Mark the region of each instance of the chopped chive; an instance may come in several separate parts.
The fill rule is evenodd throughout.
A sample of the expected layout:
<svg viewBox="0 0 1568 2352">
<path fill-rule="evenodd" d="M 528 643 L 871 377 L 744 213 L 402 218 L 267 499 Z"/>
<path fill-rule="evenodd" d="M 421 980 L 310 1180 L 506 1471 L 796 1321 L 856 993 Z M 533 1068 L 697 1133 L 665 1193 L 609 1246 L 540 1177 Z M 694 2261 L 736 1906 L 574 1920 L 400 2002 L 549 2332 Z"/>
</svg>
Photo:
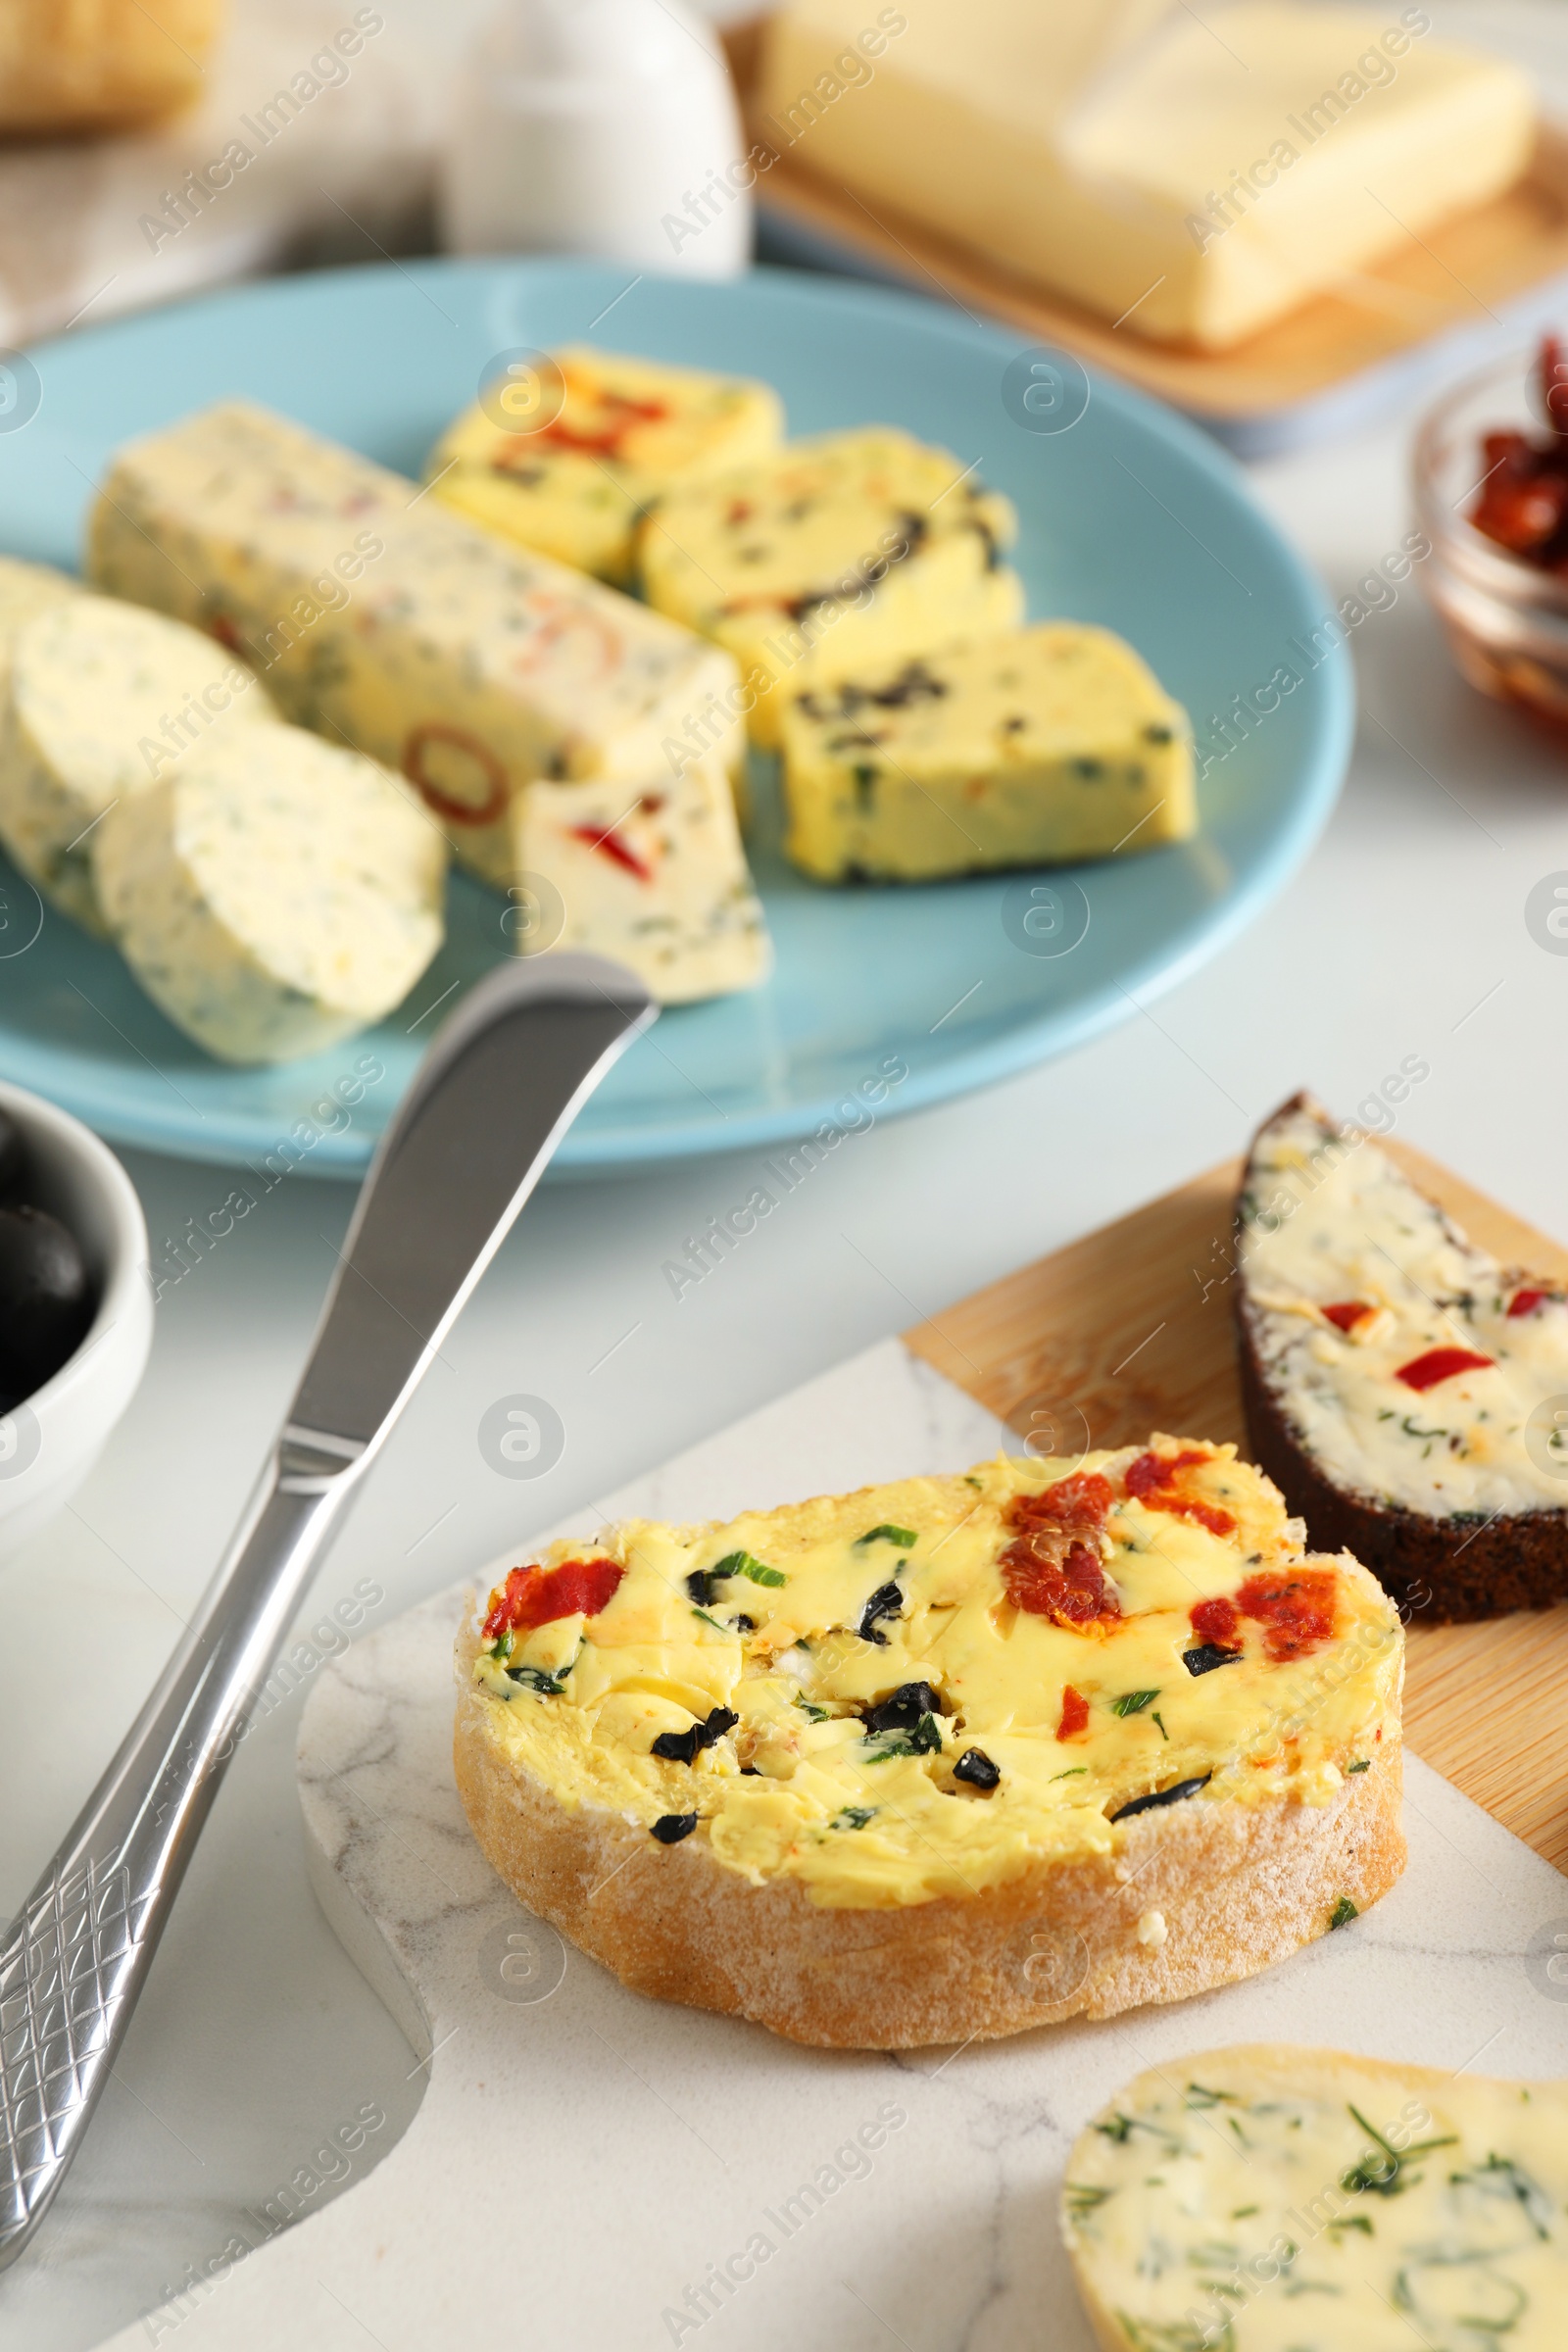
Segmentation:
<svg viewBox="0 0 1568 2352">
<path fill-rule="evenodd" d="M 1160 1690 L 1156 1688 L 1121 1694 L 1111 1702 L 1110 1711 L 1118 1717 L 1126 1719 L 1150 1706 L 1152 1701 L 1160 1695 Z"/>
<path fill-rule="evenodd" d="M 889 1523 L 880 1523 L 856 1540 L 855 1547 L 858 1548 L 878 1540 L 886 1541 L 904 1549 L 911 1549 L 918 1541 L 916 1532 Z"/>
</svg>

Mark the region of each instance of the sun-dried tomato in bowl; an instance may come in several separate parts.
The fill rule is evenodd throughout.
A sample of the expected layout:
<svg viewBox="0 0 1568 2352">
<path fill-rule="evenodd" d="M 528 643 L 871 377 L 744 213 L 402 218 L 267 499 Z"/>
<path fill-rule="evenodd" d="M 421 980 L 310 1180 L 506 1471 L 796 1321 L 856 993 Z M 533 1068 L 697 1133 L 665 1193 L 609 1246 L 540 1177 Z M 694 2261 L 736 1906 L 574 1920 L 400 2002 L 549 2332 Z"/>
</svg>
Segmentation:
<svg viewBox="0 0 1568 2352">
<path fill-rule="evenodd" d="M 1474 527 L 1517 557 L 1545 570 L 1568 577 L 1568 365 L 1556 336 L 1544 336 L 1536 366 L 1536 382 L 1549 429 L 1537 434 L 1515 429 L 1492 430 L 1482 435 L 1483 478 L 1469 517 Z"/>
</svg>

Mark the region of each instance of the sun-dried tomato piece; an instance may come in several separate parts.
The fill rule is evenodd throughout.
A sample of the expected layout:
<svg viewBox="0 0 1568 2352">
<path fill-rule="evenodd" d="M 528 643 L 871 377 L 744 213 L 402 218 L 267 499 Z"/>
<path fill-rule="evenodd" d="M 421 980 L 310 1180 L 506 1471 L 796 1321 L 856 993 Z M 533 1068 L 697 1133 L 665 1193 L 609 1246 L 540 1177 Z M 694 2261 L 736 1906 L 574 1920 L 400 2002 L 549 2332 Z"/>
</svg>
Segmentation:
<svg viewBox="0 0 1568 2352">
<path fill-rule="evenodd" d="M 1240 1648 L 1240 1617 L 1236 1602 L 1227 1596 L 1216 1596 L 1195 1604 L 1190 1612 L 1190 1621 L 1200 1642 L 1218 1648 Z"/>
<path fill-rule="evenodd" d="M 1244 1582 L 1236 1596 L 1242 1612 L 1265 1628 L 1264 1644 L 1270 1658 L 1278 1662 L 1304 1656 L 1332 1639 L 1334 1633 L 1339 1580 L 1334 1570 L 1305 1568 L 1254 1575 Z"/>
<path fill-rule="evenodd" d="M 1469 1349 L 1456 1347 L 1446 1347 L 1429 1350 L 1398 1368 L 1395 1376 L 1413 1391 L 1422 1393 L 1463 1371 L 1493 1368 L 1493 1359 Z"/>
<path fill-rule="evenodd" d="M 1061 1710 L 1056 1735 L 1058 1740 L 1067 1740 L 1082 1733 L 1088 1726 L 1090 1709 L 1087 1697 L 1070 1684 L 1063 1687 Z"/>
<path fill-rule="evenodd" d="M 551 1570 L 530 1566 L 511 1569 L 500 1592 L 494 1596 L 482 1630 L 484 1640 L 491 1642 L 509 1632 L 526 1632 L 580 1612 L 586 1619 L 596 1616 L 610 1601 L 623 1577 L 624 1569 L 612 1560 L 602 1558 L 567 1561 Z"/>
<path fill-rule="evenodd" d="M 1324 1317 L 1339 1328 L 1342 1332 L 1348 1333 L 1362 1320 L 1376 1311 L 1368 1302 L 1357 1300 L 1349 1300 L 1324 1305 L 1320 1310 Z"/>
<path fill-rule="evenodd" d="M 1147 1506 L 1190 1519 L 1220 1538 L 1235 1532 L 1236 1518 L 1224 1509 L 1183 1490 L 1177 1485 L 1183 1471 L 1211 1460 L 1213 1456 L 1198 1448 L 1185 1448 L 1173 1456 L 1162 1456 L 1149 1450 L 1134 1460 L 1125 1474 L 1127 1493 Z"/>
<path fill-rule="evenodd" d="M 1513 1295 L 1506 1311 L 1508 1319 L 1518 1318 L 1532 1311 L 1537 1306 L 1556 1295 L 1544 1288 L 1527 1286 L 1520 1289 Z"/>
<path fill-rule="evenodd" d="M 1007 1505 L 1006 1520 L 1021 1532 L 1002 1555 L 1000 1565 L 1006 1595 L 1020 1610 L 1073 1626 L 1120 1616 L 1119 1602 L 1104 1578 L 1097 1541 L 1116 1498 L 1108 1481 L 1096 1474 L 1075 1473 L 1035 1494 L 1020 1494 Z"/>
</svg>

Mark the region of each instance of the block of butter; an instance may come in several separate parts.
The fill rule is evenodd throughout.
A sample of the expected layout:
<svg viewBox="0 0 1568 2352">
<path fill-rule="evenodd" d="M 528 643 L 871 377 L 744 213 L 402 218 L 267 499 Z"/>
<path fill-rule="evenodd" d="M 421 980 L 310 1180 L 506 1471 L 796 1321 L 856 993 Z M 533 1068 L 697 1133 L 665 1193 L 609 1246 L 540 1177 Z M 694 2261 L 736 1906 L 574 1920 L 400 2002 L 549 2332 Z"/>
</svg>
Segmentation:
<svg viewBox="0 0 1568 2352">
<path fill-rule="evenodd" d="M 209 409 L 119 451 L 89 520 L 90 576 L 115 594 L 195 622 L 250 658 L 285 715 L 404 771 L 418 788 L 464 864 L 504 888 L 513 876 L 512 799 L 536 777 L 619 776 L 643 785 L 666 766 L 665 743 L 705 716 L 704 760 L 720 771 L 738 762 L 745 746 L 729 656 L 615 590 L 499 539 L 400 476 L 266 411 L 237 402 Z"/>
<path fill-rule="evenodd" d="M 775 745 L 783 695 L 956 640 L 1008 626 L 1023 617 L 1023 585 L 1002 557 L 1016 535 L 1015 511 L 950 453 L 891 427 L 871 426 L 784 447 L 777 454 L 710 483 L 675 487 L 641 527 L 640 562 L 649 602 L 727 648 L 742 670 L 741 699 L 755 741 Z"/>
<path fill-rule="evenodd" d="M 513 382 L 500 381 L 451 425 L 431 453 L 426 471 L 435 496 L 506 537 L 622 586 L 632 577 L 636 526 L 642 514 L 674 482 L 704 479 L 771 451 L 782 437 L 783 405 L 770 385 L 570 346 L 548 355 L 548 364 Z"/>
<path fill-rule="evenodd" d="M 1380 12 L 1269 0 L 1165 10 L 1079 0 L 1072 7 L 1017 6 L 1014 0 L 923 0 L 918 10 L 882 12 L 875 62 L 865 54 L 863 0 L 791 0 L 774 22 L 763 74 L 761 133 L 803 165 L 937 229 L 1146 337 L 1224 349 L 1515 180 L 1532 153 L 1536 111 L 1527 78 L 1509 63 L 1439 39 L 1423 7 L 1390 7 Z"/>
<path fill-rule="evenodd" d="M 817 880 L 922 880 L 968 870 L 1060 862 L 1141 850 L 1190 836 L 1197 822 L 1190 722 L 1133 649 L 1106 629 L 1050 621 L 789 697 L 781 721 L 787 855 Z"/>
<path fill-rule="evenodd" d="M 764 917 L 746 863 L 730 791 L 724 778 L 699 761 L 674 780 L 666 774 L 641 790 L 617 781 L 539 782 L 515 800 L 514 820 L 519 913 L 528 914 L 541 877 L 548 877 L 561 901 L 514 924 L 515 944 L 523 954 L 554 946 L 589 948 L 629 965 L 662 1004 L 689 1002 L 758 986 L 771 970 L 772 953 Z"/>
<path fill-rule="evenodd" d="M 1330 2049 L 1254 2044 L 1173 2058 L 1135 2079 L 1086 2129 L 1069 2154 L 1060 2224 L 1098 2342 L 1109 2352 L 1561 2352 L 1568 2288 L 1568 2084 L 1491 2080 L 1347 2055 Z"/>
</svg>

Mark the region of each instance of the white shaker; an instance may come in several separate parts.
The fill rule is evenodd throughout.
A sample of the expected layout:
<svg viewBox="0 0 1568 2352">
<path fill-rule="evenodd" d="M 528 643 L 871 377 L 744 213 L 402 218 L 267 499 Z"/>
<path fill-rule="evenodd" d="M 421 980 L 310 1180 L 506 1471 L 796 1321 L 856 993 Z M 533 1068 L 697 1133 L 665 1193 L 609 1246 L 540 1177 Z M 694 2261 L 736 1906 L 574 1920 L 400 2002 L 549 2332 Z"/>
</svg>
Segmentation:
<svg viewBox="0 0 1568 2352">
<path fill-rule="evenodd" d="M 650 271 L 722 277 L 738 274 L 751 258 L 753 177 L 730 76 L 713 27 L 673 0 L 509 0 L 482 32 L 461 76 L 441 183 L 442 240 L 457 253 L 551 252 L 609 258 Z"/>
</svg>

